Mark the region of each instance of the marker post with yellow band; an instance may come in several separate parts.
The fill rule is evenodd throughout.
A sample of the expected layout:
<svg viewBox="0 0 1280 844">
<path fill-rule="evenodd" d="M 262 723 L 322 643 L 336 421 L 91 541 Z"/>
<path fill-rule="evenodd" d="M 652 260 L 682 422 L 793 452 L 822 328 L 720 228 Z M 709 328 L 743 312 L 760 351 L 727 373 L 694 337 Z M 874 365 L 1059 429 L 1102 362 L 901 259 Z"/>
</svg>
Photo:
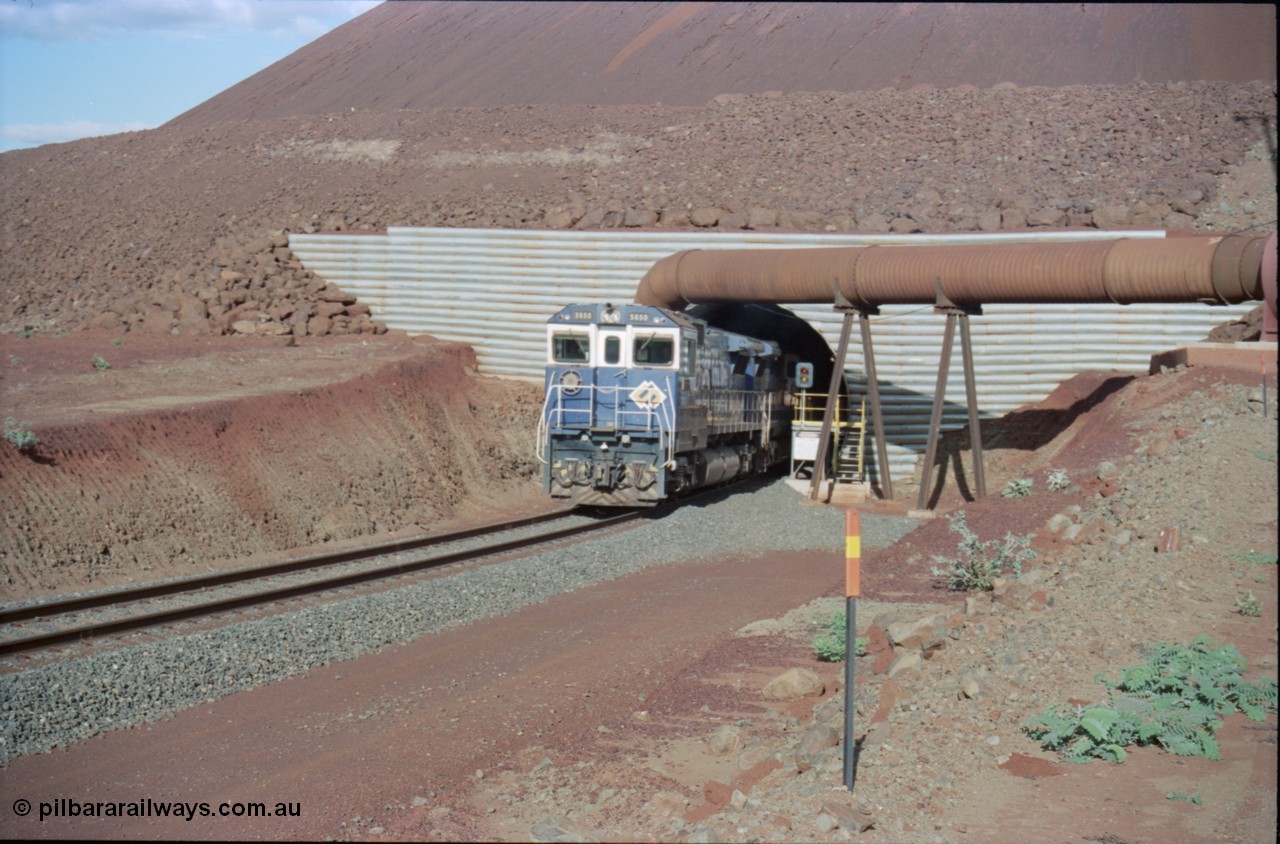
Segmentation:
<svg viewBox="0 0 1280 844">
<path fill-rule="evenodd" d="M 856 601 L 860 594 L 861 579 L 860 574 L 861 554 L 860 515 L 855 509 L 846 510 L 846 551 L 845 560 L 846 582 L 846 629 L 845 634 L 846 652 L 844 684 L 845 688 L 843 773 L 845 786 L 852 792 L 854 784 L 854 664 L 856 656 Z"/>
<path fill-rule="evenodd" d="M 846 599 L 860 597 L 860 565 L 861 559 L 860 536 L 860 519 L 857 512 L 849 510 L 846 516 Z"/>
</svg>

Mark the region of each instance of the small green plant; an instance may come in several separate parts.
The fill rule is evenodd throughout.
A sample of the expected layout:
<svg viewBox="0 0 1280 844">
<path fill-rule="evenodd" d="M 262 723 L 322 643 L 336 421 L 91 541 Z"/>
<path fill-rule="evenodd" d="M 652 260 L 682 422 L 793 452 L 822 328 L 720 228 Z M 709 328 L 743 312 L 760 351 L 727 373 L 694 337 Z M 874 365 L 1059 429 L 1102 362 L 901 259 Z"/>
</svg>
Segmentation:
<svg viewBox="0 0 1280 844">
<path fill-rule="evenodd" d="M 1048 489 L 1053 492 L 1058 492 L 1063 491 L 1069 488 L 1071 483 L 1067 470 L 1059 468 L 1050 473 L 1047 480 Z"/>
<path fill-rule="evenodd" d="M 10 417 L 5 419 L 4 426 L 4 439 L 23 453 L 29 451 L 39 444 L 39 438 L 29 427 L 26 422 L 19 422 Z"/>
<path fill-rule="evenodd" d="M 1265 552 L 1250 551 L 1246 552 L 1239 552 L 1234 555 L 1235 558 L 1244 562 L 1257 565 L 1277 565 L 1278 559 L 1277 554 L 1273 552 L 1269 553 Z"/>
<path fill-rule="evenodd" d="M 1030 478 L 1022 478 L 1011 480 L 1002 490 L 1001 495 L 1006 498 L 1023 497 L 1030 495 L 1033 483 Z"/>
<path fill-rule="evenodd" d="M 1244 616 L 1251 617 L 1257 617 L 1261 615 L 1262 611 L 1262 605 L 1251 590 L 1247 590 L 1244 594 L 1237 597 L 1235 603 L 1235 610 Z"/>
<path fill-rule="evenodd" d="M 22 364 L 23 360 L 20 356 L 12 355 L 10 357 L 10 365 L 15 367 Z"/>
<path fill-rule="evenodd" d="M 102 371 L 110 369 L 110 365 L 109 362 L 100 356 L 95 355 L 92 360 L 92 364 L 97 370 Z"/>
<path fill-rule="evenodd" d="M 846 613 L 842 610 L 832 615 L 827 624 L 824 631 L 815 636 L 812 645 L 814 652 L 818 659 L 828 662 L 841 662 L 845 660 L 847 654 L 846 643 Z M 857 637 L 855 641 L 856 656 L 865 656 L 868 642 L 867 637 Z"/>
<path fill-rule="evenodd" d="M 1166 799 L 1174 801 L 1186 802 L 1194 804 L 1198 806 L 1202 804 L 1202 799 L 1200 793 L 1190 794 L 1172 791 L 1166 794 Z"/>
<path fill-rule="evenodd" d="M 118 347 L 123 346 L 124 342 L 123 338 L 116 338 L 111 341 L 111 344 Z"/>
<path fill-rule="evenodd" d="M 1107 702 L 1087 707 L 1056 704 L 1024 724 L 1023 730 L 1045 748 L 1062 753 L 1066 762 L 1082 763 L 1094 758 L 1123 763 L 1128 745 L 1157 745 L 1176 755 L 1220 758 L 1214 734 L 1223 716 L 1239 711 L 1255 721 L 1264 721 L 1268 712 L 1277 712 L 1277 685 L 1274 679 L 1263 677 L 1256 685 L 1243 679 L 1246 662 L 1233 645 L 1211 647 L 1207 636 L 1200 635 L 1187 646 L 1156 645 L 1150 652 L 1146 663 L 1125 669 L 1114 684 L 1100 675 L 1096 679 L 1107 687 Z"/>
<path fill-rule="evenodd" d="M 960 535 L 956 559 L 951 559 L 934 555 L 934 562 L 944 565 L 932 567 L 934 576 L 947 577 L 950 589 L 968 591 L 983 591 L 992 589 L 992 579 L 1008 569 L 1016 576 L 1021 574 L 1023 563 L 1035 559 L 1036 553 L 1030 549 L 1031 534 L 1019 536 L 1008 532 L 1003 540 L 990 540 L 983 543 L 968 527 L 965 514 L 960 512 L 948 517 L 950 529 Z"/>
<path fill-rule="evenodd" d="M 29 339 L 35 335 L 36 331 L 32 329 L 25 329 L 18 335 L 23 339 Z"/>
</svg>

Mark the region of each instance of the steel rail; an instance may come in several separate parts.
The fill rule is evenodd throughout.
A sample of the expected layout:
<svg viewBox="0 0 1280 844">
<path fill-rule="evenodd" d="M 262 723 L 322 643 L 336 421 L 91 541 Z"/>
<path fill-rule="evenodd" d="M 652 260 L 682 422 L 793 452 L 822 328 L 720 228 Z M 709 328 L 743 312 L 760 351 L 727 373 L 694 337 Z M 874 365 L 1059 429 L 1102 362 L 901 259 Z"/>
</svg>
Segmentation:
<svg viewBox="0 0 1280 844">
<path fill-rule="evenodd" d="M 341 551 L 309 555 L 285 561 L 238 568 L 207 575 L 200 575 L 164 583 L 155 583 L 69 599 L 0 610 L 0 625 L 64 614 L 76 611 L 116 605 L 127 602 L 181 593 L 311 569 L 318 569 L 382 554 L 413 550 L 470 538 L 501 530 L 531 526 L 566 517 L 573 512 L 572 507 L 530 517 L 495 522 L 454 532 L 428 535 Z"/>
<path fill-rule="evenodd" d="M 0 657 L 59 644 L 205 616 L 240 608 L 321 592 L 515 550 L 616 526 L 639 518 L 651 511 L 636 510 L 596 522 L 559 529 L 529 537 L 508 540 L 481 547 L 371 568 L 301 584 L 286 586 L 118 619 L 95 622 L 52 632 L 8 640 L 0 643 Z M 563 517 L 569 510 L 493 525 L 427 539 L 433 544 L 501 529 L 528 525 Z M 391 543 L 375 553 L 369 549 L 341 552 L 332 556 L 349 561 L 393 550 L 404 550 L 403 543 Z M 273 576 L 302 568 L 300 560 L 263 567 L 255 571 L 258 577 Z M 51 604 L 40 607 L 46 612 L 33 617 L 52 620 L 57 614 L 49 612 Z M 108 604 L 98 603 L 93 606 L 119 606 L 128 602 L 119 599 L 120 593 L 111 593 L 117 600 Z M 164 595 L 192 591 L 189 584 L 205 577 L 186 581 L 187 588 L 167 591 Z M 268 568 L 281 568 L 268 575 L 260 573 Z M 74 604 L 86 599 L 73 599 L 65 604 Z"/>
</svg>

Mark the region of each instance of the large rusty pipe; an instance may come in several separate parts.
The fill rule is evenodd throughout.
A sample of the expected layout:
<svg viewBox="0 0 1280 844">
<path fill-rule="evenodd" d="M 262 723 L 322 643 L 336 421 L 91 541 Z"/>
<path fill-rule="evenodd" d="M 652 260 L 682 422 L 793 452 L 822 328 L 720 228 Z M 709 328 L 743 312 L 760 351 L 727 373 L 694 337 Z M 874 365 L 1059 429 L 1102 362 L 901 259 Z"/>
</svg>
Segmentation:
<svg viewBox="0 0 1280 844">
<path fill-rule="evenodd" d="M 1163 303 L 1196 302 L 1231 304 L 1263 298 L 1262 257 L 1268 235 L 1238 234 L 1233 235 L 1096 241 L 935 246 L 880 246 L 801 249 L 693 250 L 679 252 L 657 261 L 641 280 L 635 302 L 680 310 L 690 304 L 752 302 L 804 304 L 834 302 L 837 292 L 857 307 L 899 304 L 935 304 L 946 302 L 959 306 L 1001 303 Z"/>
</svg>

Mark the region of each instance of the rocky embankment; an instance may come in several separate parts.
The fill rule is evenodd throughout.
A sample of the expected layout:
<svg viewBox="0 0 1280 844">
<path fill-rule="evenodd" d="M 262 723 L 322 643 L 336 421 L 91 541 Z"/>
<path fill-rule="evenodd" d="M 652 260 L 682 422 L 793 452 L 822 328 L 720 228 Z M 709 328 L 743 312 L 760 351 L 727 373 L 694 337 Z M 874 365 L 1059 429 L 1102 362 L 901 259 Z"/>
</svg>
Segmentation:
<svg viewBox="0 0 1280 844">
<path fill-rule="evenodd" d="M 396 335 L 374 344 L 355 337 L 312 338 L 291 346 L 284 338 L 198 339 L 136 335 L 116 345 L 102 332 L 83 331 L 67 337 L 0 338 L 7 433 L 27 432 L 37 443 L 24 451 L 4 442 L 0 452 L 0 588 L 9 599 L 104 587 L 241 565 L 256 555 L 280 554 L 304 547 L 434 531 L 451 522 L 481 519 L 494 508 L 527 504 L 535 472 L 530 436 L 542 403 L 539 386 L 475 378 L 475 352 L 468 346 Z"/>
<path fill-rule="evenodd" d="M 371 317 L 369 306 L 303 268 L 288 248 L 288 234 L 282 230 L 242 243 L 229 236 L 216 241 L 208 268 L 191 265 L 173 272 L 167 285 L 121 296 L 106 303 L 106 309 L 83 324 L 85 328 L 147 333 L 201 335 L 222 334 L 307 337 L 354 334 L 386 334 L 386 324 Z"/>
</svg>

